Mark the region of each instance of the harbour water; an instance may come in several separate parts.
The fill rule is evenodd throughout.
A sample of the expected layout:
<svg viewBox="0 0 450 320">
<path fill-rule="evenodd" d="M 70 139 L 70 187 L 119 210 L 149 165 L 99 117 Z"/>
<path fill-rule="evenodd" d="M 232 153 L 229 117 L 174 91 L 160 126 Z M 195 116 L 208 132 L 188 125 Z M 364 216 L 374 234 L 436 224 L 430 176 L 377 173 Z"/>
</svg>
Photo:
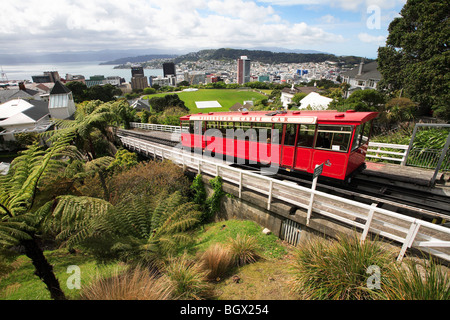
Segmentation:
<svg viewBox="0 0 450 320">
<path fill-rule="evenodd" d="M 7 80 L 11 81 L 16 80 L 25 80 L 32 81 L 32 76 L 37 75 L 42 75 L 46 71 L 58 71 L 61 78 L 65 78 L 66 74 L 77 75 L 82 75 L 88 80 L 91 76 L 100 75 L 104 75 L 105 77 L 112 76 L 118 76 L 125 79 L 128 83 L 131 81 L 131 69 L 114 69 L 114 65 L 99 65 L 100 61 L 91 61 L 89 62 L 75 62 L 55 63 L 51 64 L 47 63 L 35 63 L 12 65 L 0 65 L 0 70 L 2 73 L 0 80 Z M 144 69 L 145 76 L 163 76 L 163 69 Z"/>
</svg>

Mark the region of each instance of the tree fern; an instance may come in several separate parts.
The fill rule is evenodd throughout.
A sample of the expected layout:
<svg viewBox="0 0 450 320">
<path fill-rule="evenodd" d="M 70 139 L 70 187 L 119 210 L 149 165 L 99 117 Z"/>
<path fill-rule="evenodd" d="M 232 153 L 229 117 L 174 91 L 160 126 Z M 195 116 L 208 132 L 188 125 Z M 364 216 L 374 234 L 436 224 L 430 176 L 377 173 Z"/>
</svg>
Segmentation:
<svg viewBox="0 0 450 320">
<path fill-rule="evenodd" d="M 61 166 L 61 158 L 67 156 L 72 136 L 68 135 L 63 138 L 57 140 L 52 143 L 51 147 L 45 150 L 35 143 L 31 146 L 12 162 L 11 169 L 6 176 L 1 178 L 2 187 L 0 190 L 0 244 L 4 245 L 21 244 L 25 249 L 25 253 L 31 260 L 35 268 L 36 274 L 44 281 L 53 299 L 65 299 L 64 294 L 60 288 L 59 283 L 55 276 L 51 265 L 47 261 L 35 238 L 35 230 L 37 218 L 33 211 L 39 184 L 41 183 L 46 174 L 50 174 Z"/>
<path fill-rule="evenodd" d="M 43 225 L 46 230 L 57 234 L 56 238 L 63 241 L 69 247 L 81 242 L 92 234 L 92 224 L 98 216 L 105 214 L 111 206 L 109 202 L 97 198 L 68 195 L 58 197 L 53 201 L 46 204 L 39 213 L 43 220 Z"/>
<path fill-rule="evenodd" d="M 169 253 L 176 252 L 180 246 L 189 243 L 192 239 L 189 230 L 199 222 L 200 213 L 196 209 L 195 204 L 187 202 L 178 192 L 171 194 L 163 192 L 155 196 L 145 197 L 131 194 L 115 206 L 111 206 L 106 214 L 97 217 L 92 224 L 92 236 L 102 236 L 109 241 L 113 236 L 116 240 L 116 244 L 110 248 L 132 256 L 138 256 L 143 260 L 149 261 L 157 257 L 164 256 Z"/>
</svg>

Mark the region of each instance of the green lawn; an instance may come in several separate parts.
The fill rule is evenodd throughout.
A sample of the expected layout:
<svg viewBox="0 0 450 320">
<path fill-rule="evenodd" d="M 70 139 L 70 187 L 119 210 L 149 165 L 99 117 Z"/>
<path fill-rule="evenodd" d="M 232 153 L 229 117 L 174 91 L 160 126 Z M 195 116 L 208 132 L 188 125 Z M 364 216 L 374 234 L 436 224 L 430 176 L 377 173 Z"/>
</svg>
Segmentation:
<svg viewBox="0 0 450 320">
<path fill-rule="evenodd" d="M 153 97 L 159 97 L 176 93 L 180 99 L 184 101 L 186 106 L 190 109 L 191 113 L 196 113 L 203 112 L 201 113 L 224 111 L 229 111 L 229 108 L 236 103 L 242 104 L 246 101 L 252 100 L 256 101 L 267 97 L 262 94 L 251 91 L 247 91 L 236 89 L 199 89 L 198 91 L 184 92 L 172 92 L 145 96 L 144 99 L 150 99 Z M 215 108 L 197 109 L 195 102 L 198 101 L 218 101 L 222 106 L 222 108 Z"/>
<path fill-rule="evenodd" d="M 46 251 L 45 255 L 54 268 L 55 273 L 60 283 L 61 288 L 68 299 L 77 299 L 81 291 L 76 288 L 70 288 L 67 282 L 73 283 L 69 278 L 76 273 L 67 268 L 70 266 L 75 266 L 79 267 L 81 284 L 82 287 L 89 284 L 99 276 L 107 276 L 112 274 L 116 270 L 120 270 L 125 269 L 125 265 L 119 262 L 107 264 L 98 264 L 93 257 L 79 252 L 71 254 L 66 248 L 53 251 Z M 22 255 L 17 258 L 11 265 L 12 270 L 6 274 L 0 275 L 0 300 L 51 300 L 50 295 L 45 285 L 34 273 L 35 270 L 30 259 Z"/>
</svg>

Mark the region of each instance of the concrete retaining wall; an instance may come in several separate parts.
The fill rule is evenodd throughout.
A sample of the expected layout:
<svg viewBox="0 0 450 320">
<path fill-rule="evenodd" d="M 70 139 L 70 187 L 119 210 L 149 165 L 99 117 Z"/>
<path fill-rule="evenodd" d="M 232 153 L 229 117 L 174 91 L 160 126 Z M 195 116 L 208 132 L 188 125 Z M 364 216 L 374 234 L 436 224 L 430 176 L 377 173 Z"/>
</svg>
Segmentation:
<svg viewBox="0 0 450 320">
<path fill-rule="evenodd" d="M 271 205 L 271 211 L 267 210 L 267 197 L 259 194 L 253 191 L 242 190 L 242 196 L 239 200 L 239 188 L 224 181 L 222 190 L 229 195 L 223 197 L 222 199 L 220 212 L 215 216 L 215 220 L 218 221 L 233 219 L 251 220 L 263 227 L 268 229 L 277 236 L 281 238 L 282 223 L 286 218 L 301 224 L 300 242 L 310 238 L 313 235 L 318 236 L 335 238 L 340 234 L 353 234 L 355 230 L 322 216 L 313 213 L 308 228 L 306 225 L 306 218 L 307 212 L 301 208 L 297 208 L 287 204 L 275 201 Z M 213 191 L 209 184 L 209 180 L 214 177 L 202 176 L 208 196 L 212 194 Z"/>
</svg>

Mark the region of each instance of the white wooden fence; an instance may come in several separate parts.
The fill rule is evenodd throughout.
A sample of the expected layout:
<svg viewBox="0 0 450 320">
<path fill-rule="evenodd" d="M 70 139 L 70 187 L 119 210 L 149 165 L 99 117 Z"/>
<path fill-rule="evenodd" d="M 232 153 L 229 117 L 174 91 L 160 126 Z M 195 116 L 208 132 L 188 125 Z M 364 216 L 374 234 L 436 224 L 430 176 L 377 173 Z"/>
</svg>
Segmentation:
<svg viewBox="0 0 450 320">
<path fill-rule="evenodd" d="M 365 240 L 369 232 L 398 242 L 402 245 L 398 258 L 401 262 L 407 249 L 413 247 L 429 253 L 440 258 L 450 261 L 450 229 L 445 227 L 403 215 L 371 205 L 361 203 L 297 185 L 291 182 L 281 181 L 265 176 L 231 167 L 226 164 L 222 159 L 205 157 L 176 148 L 169 147 L 131 137 L 119 136 L 124 146 L 147 155 L 170 160 L 180 166 L 193 169 L 200 173 L 216 176 L 221 176 L 223 180 L 239 187 L 239 197 L 241 197 L 243 189 L 252 190 L 267 196 L 267 207 L 269 211 L 273 201 L 279 200 L 304 209 L 312 214 L 307 220 L 312 220 L 319 215 L 325 216 L 340 221 L 348 226 L 361 229 L 361 241 Z"/>
<path fill-rule="evenodd" d="M 147 130 L 159 131 L 170 132 L 181 133 L 182 128 L 179 126 L 174 126 L 157 124 L 143 123 L 131 122 L 130 125 L 133 128 L 135 128 Z"/>
<path fill-rule="evenodd" d="M 408 148 L 408 145 L 390 144 L 385 143 L 369 142 L 369 147 L 367 151 L 366 158 L 374 158 L 378 159 L 395 161 L 396 162 L 400 162 L 401 165 L 406 165 L 406 156 Z M 383 150 L 385 149 L 391 149 L 389 150 Z"/>
</svg>

